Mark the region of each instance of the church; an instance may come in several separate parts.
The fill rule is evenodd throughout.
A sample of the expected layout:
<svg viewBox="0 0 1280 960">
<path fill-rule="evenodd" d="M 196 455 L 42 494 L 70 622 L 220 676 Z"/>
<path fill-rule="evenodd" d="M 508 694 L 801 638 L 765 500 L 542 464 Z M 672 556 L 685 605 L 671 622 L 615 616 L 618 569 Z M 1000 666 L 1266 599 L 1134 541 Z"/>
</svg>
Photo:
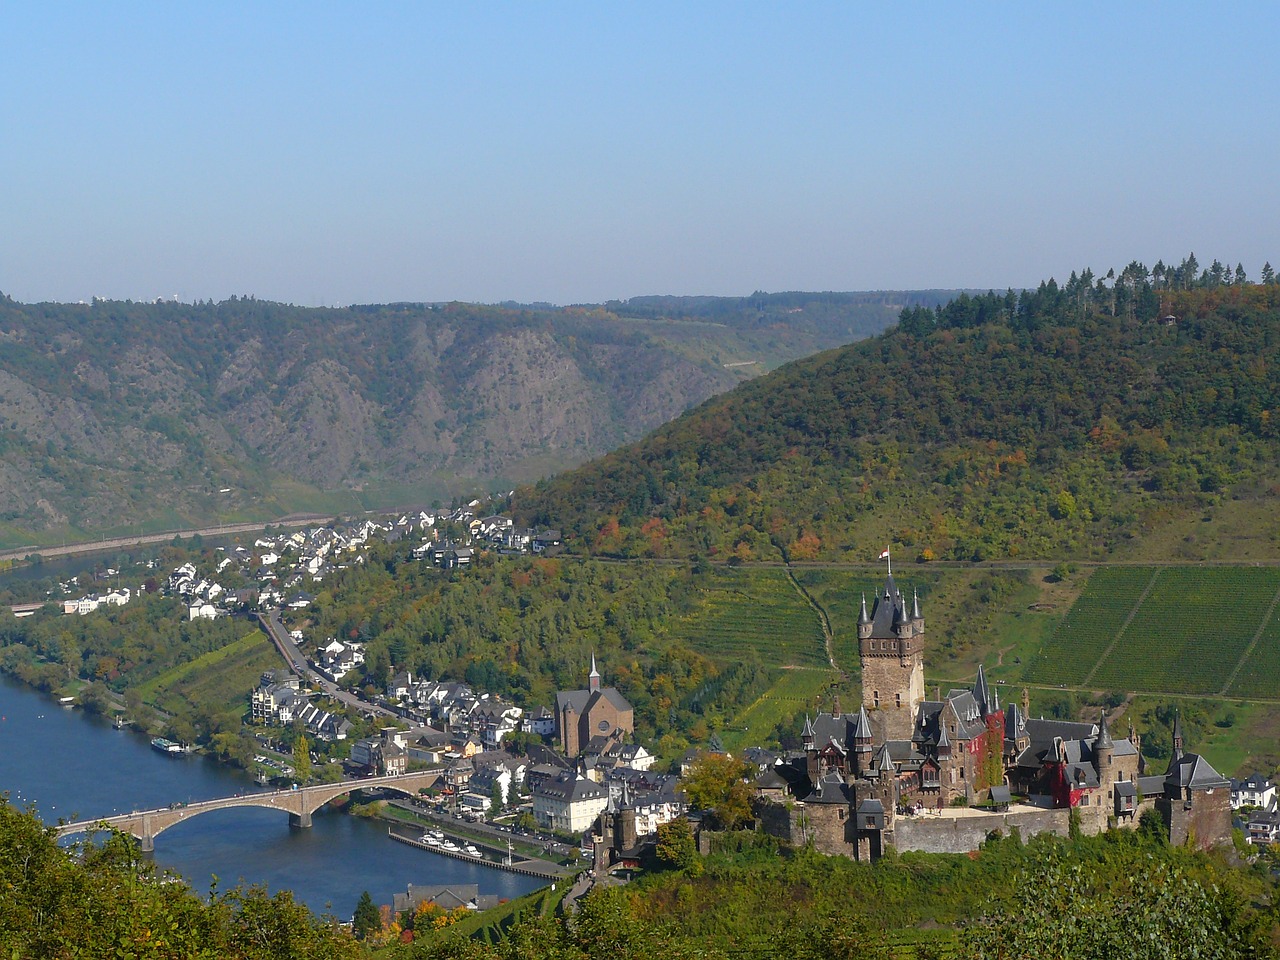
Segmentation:
<svg viewBox="0 0 1280 960">
<path fill-rule="evenodd" d="M 756 812 L 763 829 L 797 844 L 812 843 L 823 852 L 873 860 L 888 848 L 960 852 L 973 849 L 992 831 L 1069 833 L 1073 819 L 1086 834 L 1135 824 L 1145 810 L 1159 814 L 1172 842 L 1209 846 L 1231 842 L 1230 785 L 1203 757 L 1185 752 L 1180 721 L 1175 723 L 1173 757 L 1165 775 L 1146 775 L 1137 735 L 1114 738 L 1102 713 L 1094 724 L 1029 717 L 1029 700 L 1003 706 L 980 665 L 973 686 L 926 698 L 924 679 L 925 624 L 918 595 L 903 596 L 890 574 L 869 610 L 864 596 L 858 623 L 862 702 L 855 712 L 843 712 L 837 699 L 830 712 L 806 718 L 802 734 L 803 752 L 779 762 L 758 778 Z"/>
</svg>

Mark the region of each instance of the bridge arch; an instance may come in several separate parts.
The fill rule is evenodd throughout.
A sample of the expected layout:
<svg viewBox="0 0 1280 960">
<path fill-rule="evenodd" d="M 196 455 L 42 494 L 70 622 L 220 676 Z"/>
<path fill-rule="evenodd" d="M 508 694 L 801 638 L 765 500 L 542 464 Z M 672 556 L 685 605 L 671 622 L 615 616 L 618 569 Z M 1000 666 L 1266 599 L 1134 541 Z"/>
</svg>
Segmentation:
<svg viewBox="0 0 1280 960">
<path fill-rule="evenodd" d="M 433 786 L 440 778 L 441 770 L 430 770 L 396 776 L 371 778 L 285 790 L 229 797 L 96 819 L 63 824 L 57 828 L 58 837 L 63 837 L 105 828 L 113 828 L 130 834 L 139 840 L 142 851 L 153 851 L 155 837 L 169 828 L 203 814 L 219 810 L 247 807 L 257 807 L 288 813 L 290 825 L 305 828 L 312 826 L 312 814 L 325 804 L 338 797 L 362 789 L 384 789 L 415 797 L 420 790 Z"/>
</svg>

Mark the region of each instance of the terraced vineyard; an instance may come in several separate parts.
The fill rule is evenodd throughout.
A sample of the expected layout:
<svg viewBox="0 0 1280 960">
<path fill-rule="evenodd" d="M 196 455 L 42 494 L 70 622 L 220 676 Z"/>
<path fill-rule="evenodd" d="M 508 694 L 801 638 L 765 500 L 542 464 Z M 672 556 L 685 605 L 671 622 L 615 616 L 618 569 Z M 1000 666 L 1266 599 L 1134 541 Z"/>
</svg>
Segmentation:
<svg viewBox="0 0 1280 960">
<path fill-rule="evenodd" d="M 807 710 L 813 712 L 822 709 L 831 709 L 830 702 L 822 703 L 831 684 L 838 680 L 838 674 L 830 670 L 799 668 L 782 671 L 781 676 L 767 691 L 730 721 L 719 735 L 726 750 L 735 751 L 743 747 L 766 743 L 779 722 L 793 717 Z"/>
<path fill-rule="evenodd" d="M 262 672 L 278 667 L 280 662 L 278 653 L 264 634 L 256 628 L 237 641 L 173 669 L 149 681 L 140 688 L 143 700 L 169 712 L 177 712 L 189 703 L 207 703 L 227 712 L 245 711 L 249 691 L 255 686 Z"/>
<path fill-rule="evenodd" d="M 878 579 L 860 573 L 828 570 L 801 570 L 796 572 L 797 580 L 814 599 L 826 611 L 833 634 L 833 653 L 838 666 L 851 674 L 857 675 L 859 667 L 859 652 L 857 625 L 863 594 L 868 597 L 869 608 L 874 602 L 876 593 L 884 585 L 883 575 Z"/>
<path fill-rule="evenodd" d="M 1273 607 L 1256 646 L 1249 655 L 1227 692 L 1231 696 L 1270 698 L 1280 696 L 1280 609 Z"/>
<path fill-rule="evenodd" d="M 1091 575 L 1082 594 L 1069 611 L 1027 672 L 1027 679 L 1042 683 L 1078 685 L 1092 672 L 1117 636 L 1147 586 L 1157 574 L 1153 568 L 1103 567 Z"/>
<path fill-rule="evenodd" d="M 1163 571 L 1118 645 L 1099 668 L 1092 681 L 1099 686 L 1184 693 L 1215 694 L 1223 688 L 1262 622 L 1280 585 L 1280 571 L 1268 568 L 1176 568 Z M 1280 692 L 1272 687 L 1271 697 Z"/>
<path fill-rule="evenodd" d="M 785 571 L 776 569 L 734 570 L 714 570 L 701 605 L 693 613 L 671 626 L 671 634 L 704 655 L 723 663 L 755 660 L 767 666 L 791 666 L 828 667 L 824 638 L 818 616 L 790 582 Z"/>
</svg>

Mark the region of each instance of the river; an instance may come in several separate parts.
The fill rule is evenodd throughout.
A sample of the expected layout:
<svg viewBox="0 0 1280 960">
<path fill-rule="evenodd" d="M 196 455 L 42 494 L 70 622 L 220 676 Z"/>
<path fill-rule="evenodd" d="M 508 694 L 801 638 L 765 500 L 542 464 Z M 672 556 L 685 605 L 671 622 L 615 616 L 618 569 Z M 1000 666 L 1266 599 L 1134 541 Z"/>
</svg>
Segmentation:
<svg viewBox="0 0 1280 960">
<path fill-rule="evenodd" d="M 315 814 L 311 829 L 290 828 L 287 816 L 264 809 L 231 809 L 203 815 L 171 828 L 156 838 L 154 857 L 158 866 L 182 874 L 197 892 L 206 892 L 215 875 L 223 891 L 239 882 L 264 885 L 271 891 L 286 889 L 314 911 L 349 919 L 362 892 L 368 890 L 376 903 L 388 903 L 409 884 L 478 884 L 480 893 L 514 898 L 542 886 L 542 881 L 433 854 L 388 839 L 386 822 L 366 820 L 323 809 Z M 0 678 L 0 787 L 17 806 L 31 805 L 46 823 L 81 819 L 228 795 L 258 789 L 246 775 L 198 756 L 169 757 L 151 749 L 146 738 L 67 708 L 8 679 Z"/>
</svg>

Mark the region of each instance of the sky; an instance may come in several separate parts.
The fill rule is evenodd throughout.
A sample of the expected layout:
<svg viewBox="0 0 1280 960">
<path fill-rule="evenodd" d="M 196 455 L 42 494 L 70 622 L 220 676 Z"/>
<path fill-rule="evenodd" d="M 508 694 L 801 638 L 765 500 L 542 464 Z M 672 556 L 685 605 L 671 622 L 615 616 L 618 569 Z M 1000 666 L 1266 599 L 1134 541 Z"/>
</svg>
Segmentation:
<svg viewBox="0 0 1280 960">
<path fill-rule="evenodd" d="M 394 3 L 60 3 L 6 4 L 0 16 L 0 291 L 20 301 L 256 297 L 308 305 L 441 300 L 587 302 L 649 294 L 742 295 L 762 291 L 1022 287 L 1081 268 L 1217 258 L 1256 277 L 1266 259 L 1280 266 L 1279 19 L 1273 4 L 1161 4 Z"/>
</svg>

